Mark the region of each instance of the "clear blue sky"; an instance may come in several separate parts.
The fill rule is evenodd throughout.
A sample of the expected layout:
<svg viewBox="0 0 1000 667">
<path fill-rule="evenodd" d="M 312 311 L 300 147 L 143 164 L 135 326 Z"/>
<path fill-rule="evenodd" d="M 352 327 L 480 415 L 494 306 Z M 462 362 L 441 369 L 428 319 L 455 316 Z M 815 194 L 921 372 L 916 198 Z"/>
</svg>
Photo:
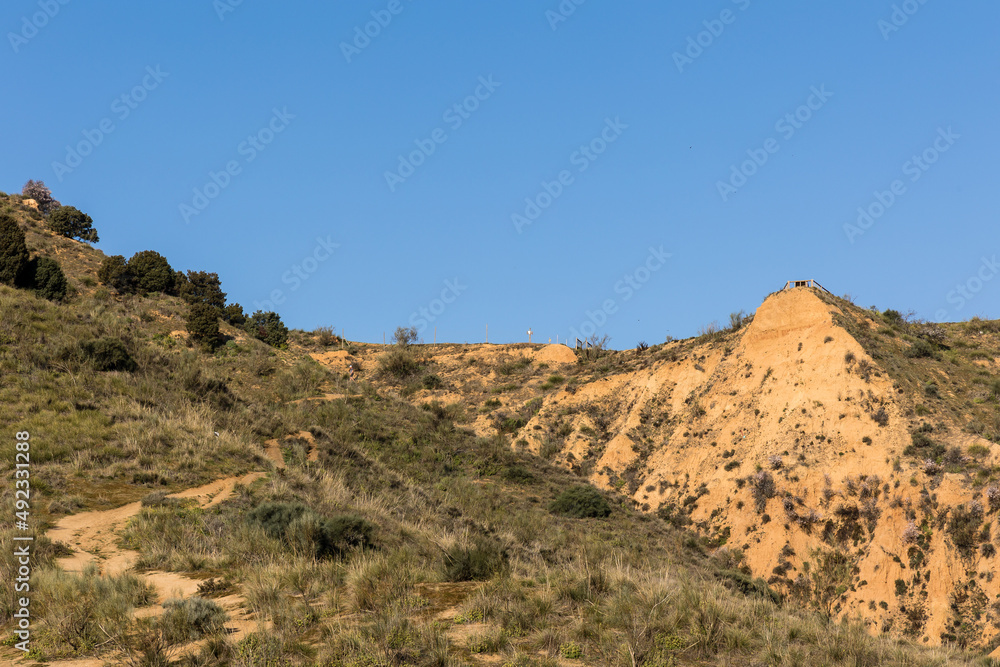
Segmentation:
<svg viewBox="0 0 1000 667">
<path fill-rule="evenodd" d="M 477 341 L 519 342 L 531 326 L 536 342 L 596 331 L 618 348 L 694 335 L 702 325 L 756 305 L 788 279 L 815 278 L 839 295 L 850 293 L 860 305 L 913 310 L 926 319 L 963 320 L 975 315 L 1000 318 L 998 202 L 1000 5 L 982 0 L 956 4 L 936 0 L 892 2 L 765 3 L 761 0 L 717 0 L 705 3 L 609 2 L 558 3 L 390 1 L 280 4 L 230 0 L 159 3 L 10 0 L 0 8 L 0 62 L 6 75 L 0 189 L 17 193 L 28 178 L 43 179 L 58 199 L 92 215 L 108 255 L 157 249 L 178 269 L 217 271 L 230 298 L 252 311 L 280 290 L 279 312 L 290 327 L 334 326 L 355 340 L 379 342 L 398 325 L 420 324 L 424 341 Z"/>
</svg>

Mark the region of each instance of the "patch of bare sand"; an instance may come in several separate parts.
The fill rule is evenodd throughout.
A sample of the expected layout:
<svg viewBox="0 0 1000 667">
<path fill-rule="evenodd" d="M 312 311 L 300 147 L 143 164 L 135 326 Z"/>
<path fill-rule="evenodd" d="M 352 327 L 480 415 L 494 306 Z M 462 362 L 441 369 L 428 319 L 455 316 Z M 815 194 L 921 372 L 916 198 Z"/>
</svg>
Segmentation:
<svg viewBox="0 0 1000 667">
<path fill-rule="evenodd" d="M 559 344 L 550 344 L 533 351 L 531 356 L 533 361 L 537 363 L 562 364 L 574 364 L 578 361 L 575 352 L 565 345 Z"/>
<path fill-rule="evenodd" d="M 52 540 L 62 542 L 74 550 L 73 555 L 57 559 L 58 566 L 69 572 L 80 572 L 91 563 L 96 563 L 104 575 L 118 574 L 133 568 L 138 559 L 138 553 L 118 546 L 118 533 L 128 520 L 140 511 L 141 503 L 135 502 L 110 510 L 83 512 L 65 517 L 45 534 Z M 202 507 L 212 507 L 230 497 L 237 484 L 249 484 L 265 475 L 261 471 L 222 479 L 168 496 L 173 498 L 194 499 Z M 200 581 L 177 573 L 153 571 L 138 575 L 154 587 L 159 603 L 179 595 L 186 597 L 196 593 Z M 242 596 L 234 595 L 217 601 L 230 615 L 231 621 L 226 624 L 231 639 L 239 641 L 253 626 L 244 619 L 234 619 L 234 614 L 245 602 Z M 106 663 L 107 659 L 54 660 L 48 664 L 64 667 L 97 667 Z M 162 607 L 151 607 L 138 610 L 137 617 L 157 616 L 162 612 Z"/>
<path fill-rule="evenodd" d="M 279 469 L 285 467 L 284 457 L 278 439 L 265 440 L 265 454 Z M 318 450 L 315 444 L 315 439 L 311 432 L 307 431 L 299 431 L 298 433 L 285 436 L 285 440 L 301 439 L 306 441 L 308 445 L 307 461 L 312 462 L 318 461 Z"/>
</svg>

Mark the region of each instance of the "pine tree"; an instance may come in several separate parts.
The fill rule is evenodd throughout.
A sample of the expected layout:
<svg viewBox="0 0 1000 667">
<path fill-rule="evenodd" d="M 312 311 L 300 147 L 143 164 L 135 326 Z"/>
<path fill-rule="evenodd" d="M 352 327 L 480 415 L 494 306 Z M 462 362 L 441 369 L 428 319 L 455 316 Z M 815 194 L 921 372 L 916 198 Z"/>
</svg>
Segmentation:
<svg viewBox="0 0 1000 667">
<path fill-rule="evenodd" d="M 212 273 L 201 271 L 188 271 L 185 282 L 178 287 L 179 295 L 190 304 L 203 303 L 217 309 L 217 314 L 221 315 L 226 303 L 226 293 L 221 290 L 221 283 L 217 273 Z"/>
<path fill-rule="evenodd" d="M 20 284 L 28 267 L 29 256 L 24 233 L 14 218 L 8 214 L 0 214 L 0 283 L 11 285 Z"/>
<path fill-rule="evenodd" d="M 190 308 L 187 318 L 187 330 L 193 340 L 209 350 L 215 349 L 220 343 L 220 335 L 218 315 L 218 309 L 206 303 L 193 303 Z"/>
<path fill-rule="evenodd" d="M 49 230 L 68 238 L 73 238 L 92 243 L 99 242 L 97 231 L 93 228 L 93 221 L 90 216 L 71 206 L 60 206 L 51 213 L 48 220 Z"/>
</svg>

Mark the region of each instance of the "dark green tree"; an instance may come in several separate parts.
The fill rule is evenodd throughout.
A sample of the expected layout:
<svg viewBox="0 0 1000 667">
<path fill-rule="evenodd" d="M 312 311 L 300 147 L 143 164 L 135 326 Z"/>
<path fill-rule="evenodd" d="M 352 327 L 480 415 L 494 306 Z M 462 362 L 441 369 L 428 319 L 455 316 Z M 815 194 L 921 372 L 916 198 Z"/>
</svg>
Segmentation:
<svg viewBox="0 0 1000 667">
<path fill-rule="evenodd" d="M 209 350 L 213 350 L 219 346 L 221 339 L 219 327 L 218 310 L 214 307 L 205 303 L 194 303 L 190 307 L 187 318 L 187 330 L 192 340 Z"/>
<path fill-rule="evenodd" d="M 247 320 L 246 316 L 241 305 L 237 303 L 233 303 L 225 306 L 223 310 L 222 319 L 234 327 L 243 327 Z"/>
<path fill-rule="evenodd" d="M 226 293 L 221 290 L 221 283 L 217 273 L 212 273 L 201 271 L 187 271 L 186 280 L 178 288 L 179 295 L 190 304 L 204 303 L 216 309 L 220 316 L 226 304 Z"/>
<path fill-rule="evenodd" d="M 132 372 L 137 369 L 137 364 L 131 356 L 123 342 L 113 338 L 103 338 L 95 340 L 84 341 L 79 344 L 80 349 L 84 356 L 89 359 L 97 371 L 119 371 Z"/>
<path fill-rule="evenodd" d="M 120 255 L 114 255 L 105 258 L 98 271 L 97 277 L 100 282 L 114 289 L 119 292 L 127 292 L 132 290 L 132 277 L 130 273 L 124 256 Z"/>
<path fill-rule="evenodd" d="M 68 238 L 73 238 L 92 243 L 100 242 L 97 232 L 93 227 L 93 221 L 90 216 L 71 206 L 60 206 L 51 213 L 48 219 L 49 229 L 55 233 Z"/>
<path fill-rule="evenodd" d="M 46 257 L 37 257 L 31 261 L 29 270 L 32 274 L 31 281 L 37 296 L 54 301 L 61 301 L 66 297 L 69 285 L 66 277 L 59 264 L 56 260 Z"/>
<path fill-rule="evenodd" d="M 154 251 L 146 250 L 137 253 L 130 258 L 127 264 L 128 272 L 132 275 L 136 290 L 142 293 L 157 292 L 170 293 L 175 284 L 174 272 L 165 257 Z"/>
<path fill-rule="evenodd" d="M 248 318 L 244 326 L 245 331 L 250 335 L 274 347 L 280 347 L 287 342 L 288 334 L 288 329 L 282 322 L 279 315 L 273 312 L 256 311 L 253 315 Z"/>
<path fill-rule="evenodd" d="M 11 285 L 20 284 L 28 267 L 29 256 L 24 233 L 14 218 L 8 214 L 4 213 L 0 215 L 0 283 Z"/>
</svg>

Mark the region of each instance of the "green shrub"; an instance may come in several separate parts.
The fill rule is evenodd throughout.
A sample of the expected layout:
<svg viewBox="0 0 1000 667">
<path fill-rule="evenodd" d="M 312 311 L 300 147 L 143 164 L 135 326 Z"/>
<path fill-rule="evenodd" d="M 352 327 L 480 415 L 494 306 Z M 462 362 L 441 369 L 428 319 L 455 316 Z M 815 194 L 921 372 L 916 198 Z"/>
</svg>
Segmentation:
<svg viewBox="0 0 1000 667">
<path fill-rule="evenodd" d="M 277 313 L 257 311 L 247 319 L 244 325 L 244 330 L 250 335 L 273 347 L 280 347 L 286 344 L 288 336 L 288 330 Z"/>
<path fill-rule="evenodd" d="M 196 640 L 206 635 L 215 634 L 223 631 L 227 616 L 223 609 L 214 601 L 195 596 L 184 599 L 169 599 L 163 603 L 164 612 L 159 622 L 168 641 L 179 643 Z"/>
<path fill-rule="evenodd" d="M 591 485 L 578 485 L 564 491 L 549 505 L 549 509 L 552 513 L 571 518 L 602 518 L 611 515 L 611 508 L 601 493 Z"/>
<path fill-rule="evenodd" d="M 133 281 L 124 256 L 120 255 L 113 255 L 105 258 L 98 271 L 97 276 L 99 282 L 112 288 L 119 292 L 124 292 L 131 291 Z"/>
<path fill-rule="evenodd" d="M 975 549 L 979 542 L 980 534 L 979 530 L 984 518 L 983 508 L 977 501 L 973 501 L 967 505 L 959 505 L 952 510 L 947 529 L 956 547 L 963 553 L 968 555 Z"/>
<path fill-rule="evenodd" d="M 341 557 L 350 549 L 375 547 L 373 536 L 375 526 L 363 518 L 351 515 L 323 518 L 301 503 L 280 503 L 268 502 L 260 505 L 248 514 L 248 519 L 260 525 L 269 536 L 309 552 L 317 558 Z"/>
<path fill-rule="evenodd" d="M 565 659 L 578 659 L 582 657 L 582 648 L 575 642 L 561 644 L 559 649 L 561 656 Z"/>
<path fill-rule="evenodd" d="M 95 340 L 84 341 L 79 344 L 79 348 L 82 353 L 92 364 L 96 371 L 119 371 L 132 372 L 137 369 L 137 364 L 131 356 L 122 341 L 111 338 L 103 338 Z"/>
<path fill-rule="evenodd" d="M 343 515 L 322 520 L 319 525 L 319 532 L 316 543 L 317 548 L 316 553 L 318 558 L 343 556 L 349 549 L 362 549 L 373 548 L 375 544 L 373 537 L 375 526 L 361 517 L 350 515 Z"/>
<path fill-rule="evenodd" d="M 452 582 L 488 580 L 496 574 L 507 571 L 509 561 L 509 554 L 498 544 L 485 538 L 477 538 L 472 547 L 454 546 L 445 553 L 445 579 Z"/>
<path fill-rule="evenodd" d="M 155 292 L 170 293 L 175 285 L 175 277 L 174 272 L 165 258 L 155 251 L 147 250 L 136 253 L 129 259 L 126 266 L 133 282 L 135 289 L 142 293 L 150 293 Z"/>
<path fill-rule="evenodd" d="M 398 347 L 385 353 L 379 358 L 378 367 L 380 375 L 401 380 L 417 374 L 423 367 L 417 356 L 409 349 Z"/>
<path fill-rule="evenodd" d="M 443 386 L 443 382 L 439 376 L 435 374 L 428 374 L 422 378 L 422 385 L 425 389 L 432 390 L 441 388 Z"/>
<path fill-rule="evenodd" d="M 218 317 L 218 310 L 213 306 L 203 302 L 196 302 L 190 307 L 187 318 L 187 331 L 193 340 L 209 350 L 213 350 L 220 345 L 221 340 Z"/>
<path fill-rule="evenodd" d="M 758 597 L 772 602 L 779 606 L 782 600 L 780 594 L 770 588 L 762 578 L 754 578 L 738 570 L 724 570 L 716 574 L 722 584 L 731 590 L 737 591 L 748 597 Z"/>
<path fill-rule="evenodd" d="M 944 445 L 936 442 L 929 437 L 924 430 L 918 429 L 911 433 L 911 444 L 904 448 L 903 454 L 909 456 L 925 459 L 935 460 L 944 455 L 947 449 Z"/>
<path fill-rule="evenodd" d="M 515 483 L 526 484 L 536 481 L 536 476 L 523 466 L 512 464 L 505 467 L 502 473 L 504 479 Z"/>
<path fill-rule="evenodd" d="M 21 283 L 28 268 L 29 256 L 24 233 L 14 218 L 4 212 L 0 217 L 0 282 L 12 286 Z"/>
<path fill-rule="evenodd" d="M 923 339 L 916 339 L 911 345 L 911 347 L 906 350 L 905 355 L 912 358 L 925 358 L 935 356 L 935 349 L 929 342 Z"/>
<path fill-rule="evenodd" d="M 53 301 L 62 301 L 66 297 L 69 287 L 67 279 L 58 262 L 47 257 L 37 257 L 30 262 L 27 270 L 30 282 L 37 296 Z"/>
<path fill-rule="evenodd" d="M 60 206 L 49 215 L 48 226 L 51 231 L 64 237 L 77 239 L 91 243 L 99 242 L 97 231 L 93 227 L 93 221 L 90 216 L 71 206 Z"/>
<path fill-rule="evenodd" d="M 32 591 L 37 593 L 37 607 L 32 614 L 43 621 L 46 631 L 46 642 L 51 642 L 59 653 L 68 649 L 74 653 L 85 653 L 108 641 L 108 634 L 119 638 L 125 633 L 132 614 L 132 607 L 149 605 L 155 598 L 154 589 L 132 573 L 101 576 L 96 565 L 90 563 L 82 573 L 74 574 L 54 569 L 37 570 L 32 580 Z"/>
<path fill-rule="evenodd" d="M 253 509 L 247 516 L 248 520 L 259 524 L 268 535 L 276 539 L 284 540 L 288 526 L 303 515 L 308 509 L 305 505 L 298 503 L 288 503 L 266 502 Z"/>
</svg>

